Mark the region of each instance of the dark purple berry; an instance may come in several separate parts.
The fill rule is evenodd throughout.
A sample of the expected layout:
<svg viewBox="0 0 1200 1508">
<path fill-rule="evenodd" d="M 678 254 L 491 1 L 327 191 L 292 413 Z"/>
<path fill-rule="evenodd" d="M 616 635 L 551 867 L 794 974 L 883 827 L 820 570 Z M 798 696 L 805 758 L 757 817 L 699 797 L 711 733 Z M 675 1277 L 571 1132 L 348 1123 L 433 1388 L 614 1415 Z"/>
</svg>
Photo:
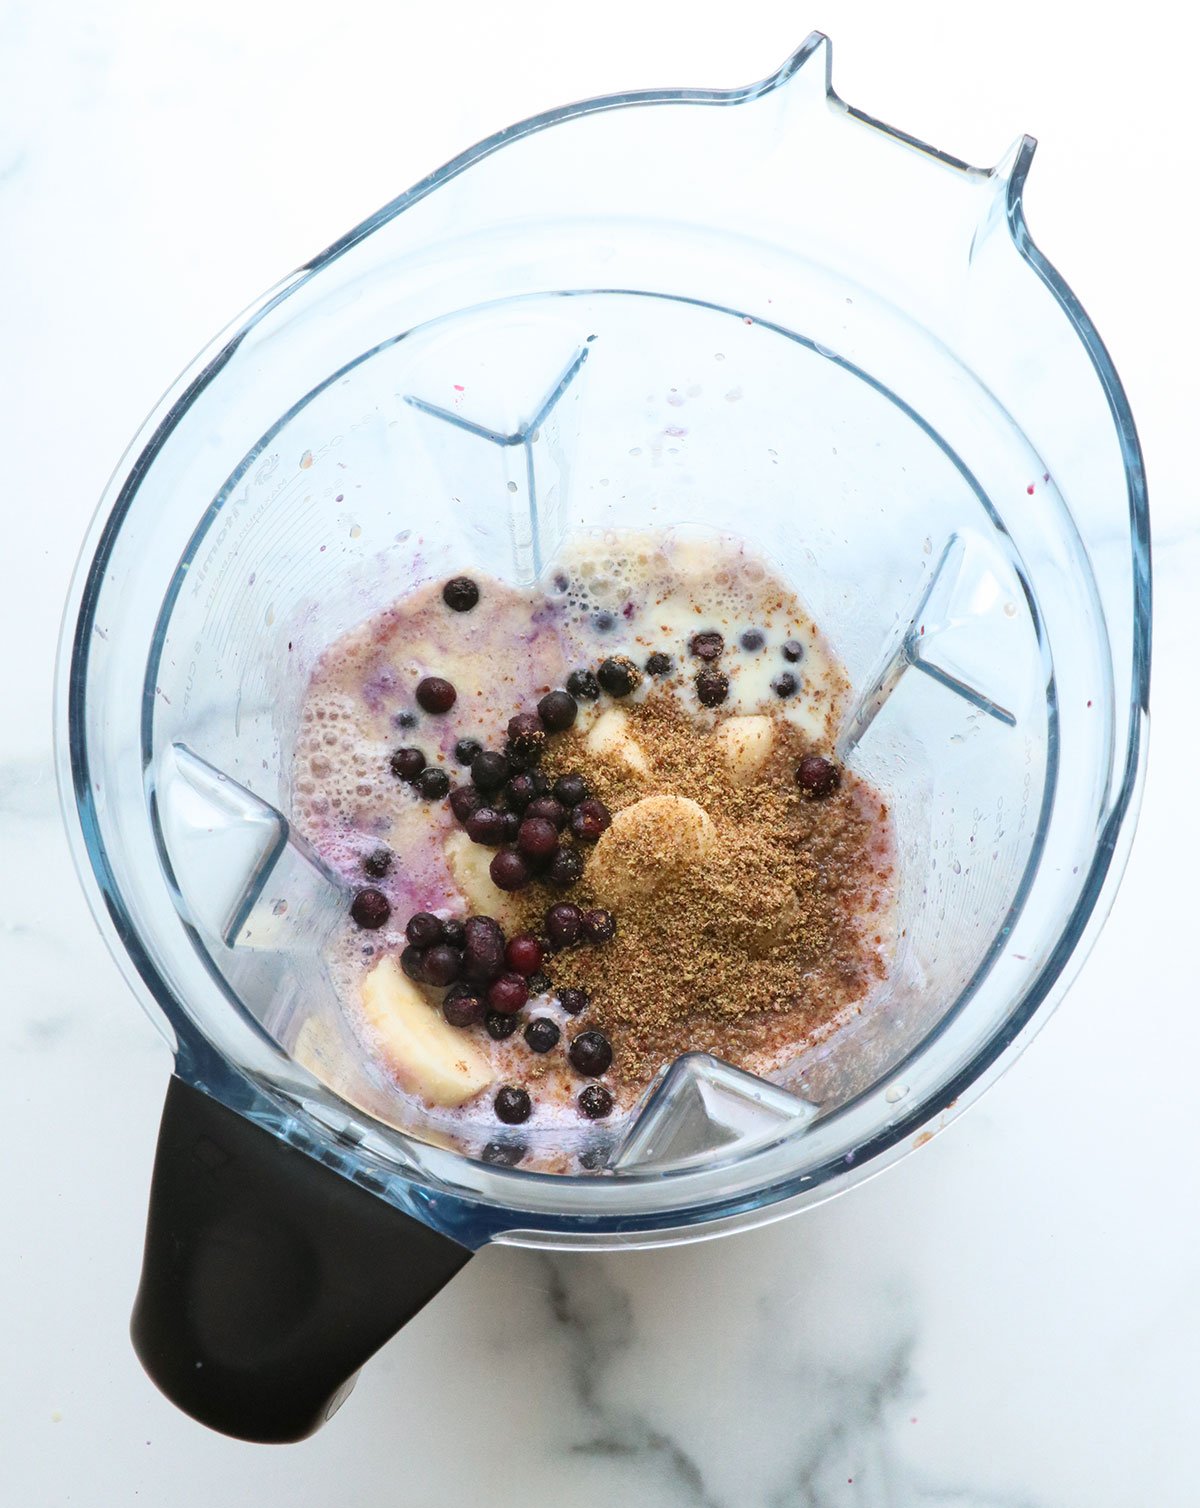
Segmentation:
<svg viewBox="0 0 1200 1508">
<path fill-rule="evenodd" d="M 390 903 L 382 892 L 373 888 L 366 888 L 357 892 L 351 905 L 350 912 L 352 918 L 359 927 L 373 930 L 382 927 L 389 919 L 391 912 Z"/>
<path fill-rule="evenodd" d="M 394 715 L 393 722 L 396 727 L 400 729 L 407 730 L 416 726 L 418 719 L 416 714 L 410 711 L 403 711 Z"/>
<path fill-rule="evenodd" d="M 542 795 L 535 798 L 526 808 L 524 814 L 525 819 L 539 819 L 549 821 L 558 832 L 565 826 L 568 819 L 568 810 L 552 796 Z"/>
<path fill-rule="evenodd" d="M 521 713 L 510 718 L 507 728 L 508 747 L 521 759 L 534 759 L 540 756 L 545 744 L 546 731 L 537 713 Z"/>
<path fill-rule="evenodd" d="M 471 814 L 482 806 L 484 798 L 480 792 L 472 786 L 460 786 L 451 791 L 448 802 L 457 819 L 465 825 Z"/>
<path fill-rule="evenodd" d="M 526 1153 L 526 1147 L 518 1142 L 506 1142 L 493 1140 L 488 1142 L 481 1151 L 481 1161 L 493 1166 L 512 1167 L 519 1163 Z"/>
<path fill-rule="evenodd" d="M 523 976 L 531 976 L 539 969 L 543 959 L 543 951 L 537 938 L 531 933 L 522 933 L 510 939 L 506 947 L 505 958 L 510 969 Z"/>
<path fill-rule="evenodd" d="M 465 976 L 471 981 L 482 985 L 488 983 L 503 971 L 504 963 L 504 934 L 498 924 L 490 917 L 471 917 L 465 922 L 464 969 Z"/>
<path fill-rule="evenodd" d="M 527 986 L 531 997 L 542 995 L 548 993 L 552 987 L 552 982 L 549 976 L 539 970 L 530 974 L 527 979 Z"/>
<path fill-rule="evenodd" d="M 710 707 L 718 706 L 725 701 L 729 690 L 729 680 L 723 673 L 713 670 L 702 670 L 695 677 L 695 685 L 698 698 L 703 705 Z"/>
<path fill-rule="evenodd" d="M 561 776 L 555 781 L 552 793 L 554 798 L 563 806 L 570 809 L 589 797 L 589 789 L 583 777 L 577 773 L 569 773 Z"/>
<path fill-rule="evenodd" d="M 384 847 L 379 847 L 364 857 L 362 865 L 364 872 L 370 877 L 376 879 L 383 879 L 390 870 L 393 859 L 391 851 Z"/>
<path fill-rule="evenodd" d="M 662 652 L 655 652 L 648 657 L 645 663 L 645 671 L 653 677 L 661 677 L 671 674 L 674 668 L 674 662 L 672 657 Z"/>
<path fill-rule="evenodd" d="M 611 1152 L 611 1146 L 603 1143 L 583 1148 L 578 1157 L 579 1165 L 586 1171 L 596 1171 L 605 1167 Z"/>
<path fill-rule="evenodd" d="M 498 847 L 504 842 L 504 814 L 488 806 L 481 806 L 472 813 L 465 823 L 466 832 L 473 842 L 485 846 Z"/>
<path fill-rule="evenodd" d="M 509 972 L 500 975 L 487 989 L 487 1003 L 490 1009 L 501 1013 L 514 1014 L 524 1006 L 528 999 L 528 988 L 524 977 L 514 972 Z"/>
<path fill-rule="evenodd" d="M 448 712 L 456 701 L 457 694 L 453 684 L 441 677 L 424 677 L 418 684 L 415 695 L 419 706 L 428 713 L 438 715 Z"/>
<path fill-rule="evenodd" d="M 783 658 L 790 663 L 795 663 L 801 660 L 804 654 L 804 647 L 800 640 L 788 639 L 781 647 Z"/>
<path fill-rule="evenodd" d="M 762 648 L 765 643 L 765 634 L 760 629 L 752 628 L 744 631 L 740 636 L 739 643 L 744 650 L 753 652 Z"/>
<path fill-rule="evenodd" d="M 454 748 L 454 757 L 459 764 L 469 766 L 482 750 L 482 744 L 474 738 L 464 737 L 456 741 Z"/>
<path fill-rule="evenodd" d="M 519 1023 L 516 1015 L 493 1011 L 486 1011 L 484 1017 L 484 1025 L 489 1037 L 497 1041 L 506 1039 L 516 1031 Z"/>
<path fill-rule="evenodd" d="M 795 778 L 798 787 L 813 798 L 822 799 L 832 794 L 840 785 L 841 776 L 838 767 L 823 756 L 810 753 L 801 759 L 797 768 Z"/>
<path fill-rule="evenodd" d="M 705 631 L 693 635 L 689 643 L 690 654 L 706 662 L 712 662 L 718 659 L 724 651 L 724 640 L 722 635 L 715 631 Z"/>
<path fill-rule="evenodd" d="M 592 843 L 597 842 L 604 831 L 610 826 L 612 818 L 608 808 L 596 798 L 589 798 L 572 809 L 570 819 L 571 832 L 582 841 Z"/>
<path fill-rule="evenodd" d="M 404 747 L 398 749 L 392 754 L 390 762 L 392 773 L 399 779 L 409 783 L 414 782 L 426 767 L 426 758 L 422 751 L 414 747 Z"/>
<path fill-rule="evenodd" d="M 549 883 L 560 889 L 569 889 L 582 877 L 584 866 L 583 857 L 577 849 L 561 846 L 552 858 L 543 876 Z"/>
<path fill-rule="evenodd" d="M 508 779 L 511 772 L 509 763 L 503 754 L 492 751 L 485 751 L 476 756 L 471 766 L 471 778 L 474 785 L 481 791 L 488 792 L 499 789 Z"/>
<path fill-rule="evenodd" d="M 462 951 L 442 943 L 428 949 L 424 956 L 424 972 L 428 983 L 439 988 L 453 983 L 461 975 L 463 964 L 463 956 Z"/>
<path fill-rule="evenodd" d="M 484 1002 L 470 985 L 460 982 L 451 986 L 442 1000 L 442 1013 L 448 1024 L 461 1028 L 471 1027 L 482 1022 L 484 1015 Z"/>
<path fill-rule="evenodd" d="M 641 673 L 633 662 L 624 656 L 615 656 L 604 659 L 598 668 L 597 678 L 601 687 L 613 697 L 621 698 L 629 694 L 637 685 L 641 678 Z"/>
<path fill-rule="evenodd" d="M 510 808 L 517 812 L 523 811 L 528 804 L 540 794 L 538 787 L 540 783 L 545 783 L 545 778 L 536 772 L 525 772 L 513 776 L 505 785 L 503 794 Z"/>
<path fill-rule="evenodd" d="M 444 924 L 435 914 L 420 912 L 413 915 L 406 925 L 405 934 L 408 940 L 414 947 L 422 949 L 432 947 L 444 941 Z"/>
<path fill-rule="evenodd" d="M 424 962 L 424 951 L 408 945 L 402 952 L 400 956 L 400 964 L 403 971 L 409 978 L 418 983 L 425 983 Z"/>
<path fill-rule="evenodd" d="M 546 930 L 551 946 L 556 951 L 560 951 L 578 941 L 582 923 L 582 913 L 579 907 L 571 903 L 560 903 L 548 909 L 545 919 Z"/>
<path fill-rule="evenodd" d="M 503 1086 L 495 1097 L 494 1106 L 497 1118 L 506 1124 L 520 1124 L 529 1119 L 532 1107 L 529 1095 L 525 1090 L 514 1086 Z"/>
<path fill-rule="evenodd" d="M 534 860 L 546 860 L 553 854 L 558 845 L 558 830 L 555 824 L 543 818 L 526 816 L 520 824 L 516 843 L 523 854 Z"/>
<path fill-rule="evenodd" d="M 540 1054 L 550 1051 L 557 1045 L 561 1035 L 559 1027 L 547 1017 L 532 1019 L 524 1029 L 525 1040 L 531 1050 Z"/>
<path fill-rule="evenodd" d="M 567 689 L 576 700 L 596 701 L 600 695 L 600 685 L 595 675 L 589 670 L 577 670 L 570 673 L 566 683 Z"/>
<path fill-rule="evenodd" d="M 442 922 L 442 941 L 450 946 L 461 949 L 465 947 L 466 936 L 464 923 L 456 918 Z"/>
<path fill-rule="evenodd" d="M 521 818 L 517 813 L 509 811 L 503 813 L 503 832 L 504 842 L 510 844 L 515 843 L 520 829 Z"/>
<path fill-rule="evenodd" d="M 489 867 L 489 873 L 493 883 L 501 890 L 510 891 L 519 890 L 529 883 L 532 877 L 532 871 L 528 860 L 515 850 L 505 849 L 496 854 Z"/>
<path fill-rule="evenodd" d="M 616 922 L 611 912 L 601 909 L 593 909 L 584 913 L 582 920 L 582 930 L 588 941 L 595 943 L 606 943 L 614 937 L 616 932 Z"/>
<path fill-rule="evenodd" d="M 450 780 L 445 770 L 435 767 L 427 767 L 418 777 L 415 783 L 417 789 L 422 798 L 428 800 L 440 800 L 448 795 L 450 788 Z"/>
<path fill-rule="evenodd" d="M 568 987 L 557 990 L 557 999 L 562 1009 L 572 1016 L 576 1016 L 585 1010 L 589 1002 L 589 995 L 584 989 L 572 987 Z"/>
<path fill-rule="evenodd" d="M 576 1100 L 581 1114 L 590 1120 L 604 1119 L 611 1113 L 614 1103 L 613 1095 L 605 1086 L 597 1084 L 588 1084 L 580 1093 Z"/>
<path fill-rule="evenodd" d="M 454 612 L 465 612 L 470 610 L 477 604 L 480 594 L 478 585 L 470 578 L 462 576 L 453 578 L 445 583 L 442 593 L 444 602 Z"/>
<path fill-rule="evenodd" d="M 799 684 L 796 676 L 789 672 L 784 672 L 775 678 L 771 683 L 771 687 L 774 693 L 782 699 L 794 695 Z"/>
<path fill-rule="evenodd" d="M 600 1077 L 611 1067 L 613 1056 L 611 1044 L 604 1034 L 595 1030 L 588 1030 L 574 1038 L 568 1051 L 568 1056 L 573 1067 L 582 1075 L 588 1077 Z"/>
<path fill-rule="evenodd" d="M 578 707 L 575 699 L 569 692 L 562 690 L 554 690 L 542 697 L 538 704 L 538 713 L 546 730 L 555 733 L 567 730 L 576 722 Z"/>
</svg>

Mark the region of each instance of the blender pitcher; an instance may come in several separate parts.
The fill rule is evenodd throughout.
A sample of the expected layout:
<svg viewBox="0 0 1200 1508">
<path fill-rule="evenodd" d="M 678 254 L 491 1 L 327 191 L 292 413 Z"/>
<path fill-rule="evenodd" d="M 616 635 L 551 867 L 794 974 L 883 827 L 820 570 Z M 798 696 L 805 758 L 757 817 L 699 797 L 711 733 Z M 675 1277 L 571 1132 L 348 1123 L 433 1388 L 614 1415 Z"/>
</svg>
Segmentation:
<svg viewBox="0 0 1200 1508">
<path fill-rule="evenodd" d="M 814 33 L 774 76 L 743 90 L 633 93 L 570 106 L 499 133 L 424 180 L 284 281 L 207 349 L 161 401 L 117 469 L 86 542 L 68 606 L 58 690 L 60 780 L 77 863 L 104 935 L 175 1055 L 155 1170 L 133 1342 L 155 1382 L 196 1419 L 249 1440 L 297 1440 L 334 1412 L 362 1363 L 485 1242 L 574 1249 L 681 1242 L 747 1227 L 808 1207 L 876 1171 L 972 1100 L 1020 1050 L 1060 995 L 1107 910 L 1131 837 L 1144 759 L 1150 636 L 1148 519 L 1137 435 L 1118 379 L 1090 320 L 1027 234 L 1020 199 L 1035 144 L 1025 136 L 995 170 L 974 169 L 848 108 L 831 89 L 827 39 Z M 291 827 L 290 753 L 309 670 L 327 644 L 417 583 L 474 568 L 523 586 L 543 578 L 570 532 L 647 525 L 734 533 L 778 565 L 843 660 L 854 690 L 836 754 L 884 793 L 896 826 L 899 935 L 888 975 L 852 1022 L 768 1082 L 700 1053 L 667 1064 L 631 1118 L 561 1147 L 572 1171 L 554 1176 L 520 1166 L 521 1145 L 486 1159 L 399 1115 L 343 1020 L 323 959 L 348 895 Z"/>
</svg>

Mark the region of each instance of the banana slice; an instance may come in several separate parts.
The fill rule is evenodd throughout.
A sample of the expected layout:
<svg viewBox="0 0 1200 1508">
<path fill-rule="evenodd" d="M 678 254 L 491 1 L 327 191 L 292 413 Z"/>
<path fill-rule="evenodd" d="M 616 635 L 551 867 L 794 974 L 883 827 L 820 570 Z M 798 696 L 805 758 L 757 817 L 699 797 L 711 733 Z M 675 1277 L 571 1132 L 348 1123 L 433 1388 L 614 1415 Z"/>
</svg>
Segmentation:
<svg viewBox="0 0 1200 1508">
<path fill-rule="evenodd" d="M 588 867 L 588 881 L 598 896 L 617 905 L 636 897 L 648 895 L 685 877 L 689 868 L 700 863 L 709 852 L 715 837 L 713 825 L 705 810 L 689 798 L 668 794 L 645 797 L 618 812 L 607 830 L 601 836 Z"/>
<path fill-rule="evenodd" d="M 630 771 L 639 775 L 649 775 L 649 764 L 642 749 L 629 732 L 629 721 L 627 715 L 618 708 L 611 708 L 599 716 L 587 734 L 585 740 L 585 747 L 589 753 L 597 757 L 610 759 L 622 764 Z"/>
<path fill-rule="evenodd" d="M 478 1093 L 492 1081 L 490 1064 L 461 1030 L 451 1027 L 401 971 L 396 959 L 389 954 L 364 977 L 360 992 L 366 1020 L 376 1035 L 389 1068 L 402 1087 L 440 1106 L 458 1106 Z"/>
<path fill-rule="evenodd" d="M 474 843 L 464 831 L 458 830 L 451 833 L 444 842 L 444 852 L 451 877 L 465 898 L 470 911 L 479 915 L 491 916 L 502 923 L 515 919 L 515 907 L 510 895 L 497 887 L 490 878 L 490 866 L 495 850 Z"/>
<path fill-rule="evenodd" d="M 748 783 L 759 771 L 770 753 L 774 739 L 774 728 L 770 718 L 762 715 L 731 716 L 721 724 L 714 736 L 721 749 L 733 779 L 740 784 Z"/>
</svg>

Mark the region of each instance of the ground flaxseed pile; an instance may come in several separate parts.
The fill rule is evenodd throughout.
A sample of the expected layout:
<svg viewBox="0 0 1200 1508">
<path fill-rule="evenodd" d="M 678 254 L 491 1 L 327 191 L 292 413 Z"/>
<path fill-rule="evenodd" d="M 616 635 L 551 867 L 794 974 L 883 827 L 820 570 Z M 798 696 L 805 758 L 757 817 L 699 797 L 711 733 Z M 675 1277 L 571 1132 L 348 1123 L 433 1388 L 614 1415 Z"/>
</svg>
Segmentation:
<svg viewBox="0 0 1200 1508">
<path fill-rule="evenodd" d="M 645 702 L 623 708 L 627 730 L 648 766 L 639 773 L 618 756 L 590 752 L 585 736 L 556 739 L 545 766 L 549 775 L 578 771 L 616 815 L 612 832 L 593 852 L 573 900 L 607 906 L 617 916 L 617 936 L 603 947 L 569 949 L 552 960 L 555 984 L 584 987 L 592 997 L 587 1022 L 610 1035 L 622 1100 L 635 1097 L 662 1063 L 690 1050 L 709 1052 L 762 1073 L 821 1035 L 883 974 L 883 934 L 874 930 L 891 868 L 891 855 L 879 845 L 886 812 L 873 792 L 850 777 L 826 800 L 809 799 L 796 789 L 794 774 L 806 745 L 783 717 L 774 717 L 771 751 L 751 779 L 740 785 L 726 762 L 719 735 L 721 723 L 701 727 L 668 691 L 655 691 Z M 656 794 L 689 798 L 707 818 L 680 817 L 694 832 L 672 834 L 651 802 L 646 821 L 623 832 L 621 812 Z M 703 858 L 672 863 L 673 838 L 687 855 L 702 830 Z M 526 921 L 536 929 L 545 897 L 531 898 Z"/>
</svg>

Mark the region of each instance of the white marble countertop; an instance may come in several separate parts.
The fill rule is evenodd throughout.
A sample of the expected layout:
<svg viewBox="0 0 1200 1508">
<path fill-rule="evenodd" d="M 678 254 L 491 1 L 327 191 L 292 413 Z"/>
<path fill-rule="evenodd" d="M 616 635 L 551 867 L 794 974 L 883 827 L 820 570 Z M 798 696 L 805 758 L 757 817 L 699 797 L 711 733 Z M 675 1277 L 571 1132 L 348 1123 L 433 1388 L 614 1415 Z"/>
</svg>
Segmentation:
<svg viewBox="0 0 1200 1508">
<path fill-rule="evenodd" d="M 0 1 L 0 377 L 5 547 L 0 569 L 0 1125 L 3 1501 L 22 1506 L 190 1505 L 645 1504 L 658 1508 L 1191 1508 L 1200 1498 L 1193 1429 L 1200 1405 L 1200 1196 L 1194 1174 L 1199 1032 L 1190 945 L 1200 808 L 1191 790 L 1199 742 L 1183 603 L 1200 573 L 1192 365 L 1197 334 L 1192 243 L 1174 216 L 1197 154 L 1189 114 L 1193 50 L 1165 0 L 1142 4 L 1133 41 L 1063 0 L 1045 0 L 1034 37 L 946 2 L 903 7 L 829 0 L 810 18 L 833 35 L 839 92 L 872 113 L 975 162 L 995 161 L 1021 128 L 1043 139 L 1027 195 L 1032 230 L 1094 315 L 1125 379 L 1147 452 L 1157 548 L 1154 741 L 1141 831 L 1111 921 L 1065 1002 L 1030 1050 L 967 1117 L 881 1178 L 803 1217 L 730 1240 L 656 1253 L 561 1258 L 489 1249 L 370 1365 L 341 1415 L 315 1439 L 291 1450 L 251 1447 L 211 1435 L 169 1408 L 142 1374 L 126 1340 L 156 1128 L 169 1061 L 99 941 L 67 858 L 51 773 L 50 693 L 57 622 L 78 540 L 111 467 L 158 393 L 217 327 L 268 284 L 437 163 L 499 125 L 570 98 L 651 84 L 735 85 L 771 70 L 811 20 L 785 4 L 661 6 L 618 0 L 588 17 L 547 0 L 421 8 L 211 0 L 204 7 Z"/>
</svg>

